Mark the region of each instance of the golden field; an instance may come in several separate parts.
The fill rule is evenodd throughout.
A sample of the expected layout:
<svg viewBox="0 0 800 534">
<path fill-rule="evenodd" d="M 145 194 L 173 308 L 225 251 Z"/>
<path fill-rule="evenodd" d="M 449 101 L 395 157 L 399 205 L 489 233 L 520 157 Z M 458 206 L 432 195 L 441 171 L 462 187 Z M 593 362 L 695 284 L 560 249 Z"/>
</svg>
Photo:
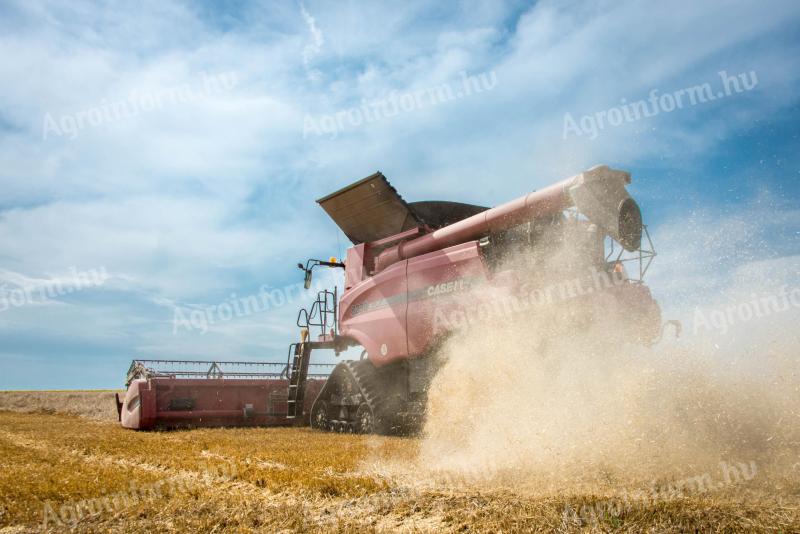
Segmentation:
<svg viewBox="0 0 800 534">
<path fill-rule="evenodd" d="M 0 411 L 6 411 L 71 414 L 99 420 L 115 421 L 117 417 L 114 396 L 117 391 L 107 390 L 99 390 L 97 391 L 0 391 Z M 119 390 L 119 394 L 124 394 L 124 390 Z"/>
<path fill-rule="evenodd" d="M 686 492 L 673 496 L 642 495 L 623 500 L 624 483 L 599 479 L 592 485 L 574 485 L 565 479 L 563 489 L 537 488 L 535 483 L 519 485 L 430 473 L 415 464 L 419 443 L 418 439 L 326 434 L 306 429 L 212 429 L 151 433 L 122 430 L 101 404 L 114 396 L 107 392 L 0 393 L 0 528 L 2 533 L 37 532 L 288 532 L 303 531 L 370 532 L 554 531 L 687 532 L 800 532 L 800 483 L 797 471 L 762 473 L 748 481 L 705 492 Z M 83 409 L 89 417 L 75 415 Z M 23 405 L 28 394 L 30 409 Z"/>
</svg>

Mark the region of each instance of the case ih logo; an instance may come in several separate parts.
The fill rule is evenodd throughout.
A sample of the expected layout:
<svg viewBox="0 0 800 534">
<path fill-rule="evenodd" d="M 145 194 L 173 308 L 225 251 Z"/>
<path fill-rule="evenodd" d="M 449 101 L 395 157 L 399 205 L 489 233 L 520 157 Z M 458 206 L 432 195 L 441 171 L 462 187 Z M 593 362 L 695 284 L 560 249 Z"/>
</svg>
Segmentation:
<svg viewBox="0 0 800 534">
<path fill-rule="evenodd" d="M 356 316 L 368 312 L 402 303 L 415 301 L 430 298 L 440 298 L 471 289 L 475 284 L 480 282 L 480 277 L 464 277 L 414 290 L 396 295 L 383 299 L 355 304 L 350 309 L 351 316 Z"/>
<path fill-rule="evenodd" d="M 446 294 L 468 290 L 471 286 L 471 279 L 467 278 L 452 280 L 452 281 L 431 286 L 427 288 L 427 296 L 431 297 Z"/>
</svg>

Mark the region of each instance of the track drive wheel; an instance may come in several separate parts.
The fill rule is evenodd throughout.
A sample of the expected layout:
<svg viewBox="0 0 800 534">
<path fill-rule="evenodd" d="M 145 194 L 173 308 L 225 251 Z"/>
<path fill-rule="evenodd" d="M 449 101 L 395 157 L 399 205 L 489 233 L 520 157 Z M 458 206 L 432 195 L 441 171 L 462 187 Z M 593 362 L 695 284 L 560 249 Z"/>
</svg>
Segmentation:
<svg viewBox="0 0 800 534">
<path fill-rule="evenodd" d="M 363 434 L 371 434 L 375 432 L 375 420 L 373 412 L 369 405 L 365 402 L 360 404 L 360 405 L 356 413 L 355 428 L 356 433 Z"/>
<path fill-rule="evenodd" d="M 319 401 L 314 404 L 310 419 L 310 426 L 314 429 L 329 431 L 328 412 L 327 403 L 323 401 Z"/>
</svg>

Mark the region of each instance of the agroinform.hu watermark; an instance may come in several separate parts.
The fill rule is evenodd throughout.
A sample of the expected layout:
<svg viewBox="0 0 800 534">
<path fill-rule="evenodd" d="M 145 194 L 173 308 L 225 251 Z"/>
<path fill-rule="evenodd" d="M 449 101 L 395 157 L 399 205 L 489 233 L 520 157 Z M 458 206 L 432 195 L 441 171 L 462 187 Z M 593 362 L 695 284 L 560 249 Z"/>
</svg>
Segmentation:
<svg viewBox="0 0 800 534">
<path fill-rule="evenodd" d="M 24 284 L 14 284 L 12 288 L 0 278 L 0 312 L 14 308 L 18 308 L 28 305 L 49 303 L 57 300 L 61 297 L 89 288 L 101 287 L 110 277 L 104 266 L 86 271 L 79 271 L 74 266 L 69 269 L 69 275 L 46 279 Z"/>
<path fill-rule="evenodd" d="M 497 83 L 497 74 L 493 71 L 471 76 L 462 70 L 460 84 L 445 83 L 438 85 L 406 92 L 391 91 L 386 98 L 369 101 L 362 99 L 360 106 L 354 106 L 334 113 L 315 116 L 305 114 L 303 128 L 303 139 L 313 134 L 317 136 L 328 135 L 334 140 L 343 130 L 379 121 L 396 116 L 401 113 L 410 112 L 443 104 L 494 89 Z"/>
<path fill-rule="evenodd" d="M 187 83 L 158 89 L 153 91 L 131 91 L 127 97 L 109 102 L 108 99 L 103 99 L 99 104 L 80 110 L 55 116 L 48 111 L 43 117 L 42 134 L 43 141 L 53 137 L 65 137 L 73 140 L 85 129 L 136 117 L 142 114 L 162 110 L 166 107 L 196 102 L 206 99 L 216 94 L 233 89 L 238 82 L 236 73 L 229 72 L 212 75 L 202 72 L 202 83 L 195 86 Z"/>
<path fill-rule="evenodd" d="M 307 303 L 307 299 L 318 292 L 337 283 L 329 276 L 323 276 L 314 280 L 309 289 L 305 289 L 303 281 L 296 283 L 274 288 L 267 284 L 261 286 L 258 292 L 242 296 L 232 292 L 228 298 L 214 305 L 189 305 L 185 306 L 177 305 L 173 306 L 172 334 L 176 335 L 182 329 L 189 331 L 197 331 L 201 334 L 205 334 L 212 326 L 266 312 L 296 303 Z"/>
<path fill-rule="evenodd" d="M 669 113 L 675 110 L 710 102 L 753 90 L 758 85 L 758 79 L 755 71 L 730 76 L 725 70 L 717 72 L 721 79 L 722 88 L 715 92 L 709 82 L 666 93 L 660 94 L 656 88 L 649 92 L 648 98 L 630 102 L 622 98 L 619 105 L 582 116 L 576 120 L 571 113 L 565 113 L 562 138 L 566 140 L 569 136 L 586 136 L 591 140 L 596 139 L 600 131 L 610 127 L 614 127 L 652 117 L 662 113 Z"/>
<path fill-rule="evenodd" d="M 704 310 L 699 307 L 695 309 L 693 320 L 693 333 L 697 333 L 701 330 L 719 330 L 723 335 L 734 325 L 788 311 L 792 309 L 800 310 L 800 288 L 795 287 L 783 286 L 776 293 L 759 296 L 755 294 L 751 296 L 750 300 L 733 303 L 726 306 L 711 310 Z"/>
</svg>

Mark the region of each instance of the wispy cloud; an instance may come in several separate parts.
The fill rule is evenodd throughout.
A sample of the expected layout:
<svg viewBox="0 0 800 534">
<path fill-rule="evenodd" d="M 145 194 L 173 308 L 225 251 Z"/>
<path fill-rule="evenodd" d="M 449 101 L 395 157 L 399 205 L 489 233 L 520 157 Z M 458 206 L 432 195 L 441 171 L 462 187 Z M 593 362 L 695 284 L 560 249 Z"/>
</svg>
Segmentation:
<svg viewBox="0 0 800 534">
<path fill-rule="evenodd" d="M 312 59 L 321 52 L 321 48 L 324 43 L 324 37 L 322 31 L 317 27 L 315 18 L 311 16 L 303 4 L 300 3 L 301 14 L 308 27 L 308 30 L 311 35 L 312 41 L 304 47 L 302 57 L 305 70 L 308 77 L 311 81 L 318 81 L 321 77 L 321 72 L 311 67 Z"/>
</svg>

